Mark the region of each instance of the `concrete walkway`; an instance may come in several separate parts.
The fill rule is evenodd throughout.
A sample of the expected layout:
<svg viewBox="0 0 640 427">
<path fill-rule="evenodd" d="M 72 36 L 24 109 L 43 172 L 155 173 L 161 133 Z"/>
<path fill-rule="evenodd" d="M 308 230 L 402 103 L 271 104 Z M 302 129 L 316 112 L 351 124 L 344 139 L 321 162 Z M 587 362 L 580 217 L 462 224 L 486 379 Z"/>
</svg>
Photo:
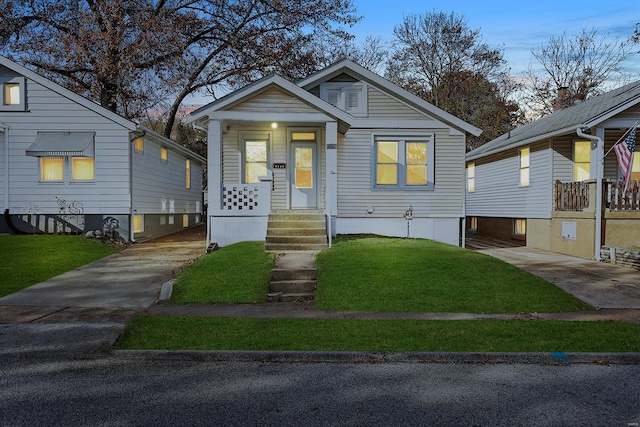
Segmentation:
<svg viewBox="0 0 640 427">
<path fill-rule="evenodd" d="M 47 323 L 77 321 L 88 322 L 126 322 L 136 314 L 147 312 L 151 314 L 247 317 L 275 317 L 357 319 L 530 319 L 593 320 L 617 320 L 640 323 L 640 272 L 626 268 L 522 247 L 480 250 L 480 252 L 503 260 L 552 282 L 599 310 L 588 312 L 566 313 L 522 313 L 500 314 L 372 312 L 331 311 L 315 310 L 312 302 L 248 304 L 189 304 L 157 303 L 162 285 L 204 252 L 204 228 L 201 227 L 133 246 L 119 253 L 7 296 L 0 298 L 0 323 L 25 323 L 32 322 Z"/>
<path fill-rule="evenodd" d="M 524 247 L 482 250 L 478 251 L 509 263 L 544 279 L 567 291 L 588 304 L 599 309 L 640 309 L 640 271 L 624 267 Z"/>
<path fill-rule="evenodd" d="M 205 227 L 201 226 L 132 246 L 120 252 L 17 292 L 0 298 L 0 323 L 27 322 L 47 318 L 47 322 L 75 320 L 92 322 L 125 320 L 138 312 L 145 310 L 157 300 L 163 283 L 170 279 L 199 256 L 205 253 Z"/>
</svg>

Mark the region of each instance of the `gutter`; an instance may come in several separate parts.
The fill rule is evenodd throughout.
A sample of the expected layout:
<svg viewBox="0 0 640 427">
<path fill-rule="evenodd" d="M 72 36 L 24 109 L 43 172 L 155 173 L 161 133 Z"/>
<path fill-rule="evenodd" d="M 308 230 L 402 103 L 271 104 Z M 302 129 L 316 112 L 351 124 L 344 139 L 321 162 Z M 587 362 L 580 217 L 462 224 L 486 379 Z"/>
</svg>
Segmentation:
<svg viewBox="0 0 640 427">
<path fill-rule="evenodd" d="M 9 126 L 1 122 L 0 123 L 0 127 L 4 130 L 3 135 L 4 133 L 4 180 L 5 184 L 4 199 L 4 208 L 8 213 L 9 205 L 9 144 Z"/>
<path fill-rule="evenodd" d="M 604 145 L 601 137 L 586 134 L 582 131 L 587 129 L 583 126 L 579 126 L 576 130 L 577 135 L 592 141 L 596 144 L 596 192 L 596 203 L 595 218 L 596 222 L 595 237 L 594 259 L 597 261 L 601 261 L 600 253 L 602 230 L 602 188 L 603 180 L 604 158 Z"/>
</svg>

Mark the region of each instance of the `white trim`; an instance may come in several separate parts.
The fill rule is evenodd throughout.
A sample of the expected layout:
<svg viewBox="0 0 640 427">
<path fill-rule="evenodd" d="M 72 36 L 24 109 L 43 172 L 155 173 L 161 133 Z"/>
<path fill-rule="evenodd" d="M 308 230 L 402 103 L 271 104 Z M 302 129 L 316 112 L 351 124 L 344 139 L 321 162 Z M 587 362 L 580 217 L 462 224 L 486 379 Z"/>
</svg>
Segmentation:
<svg viewBox="0 0 640 427">
<path fill-rule="evenodd" d="M 482 132 L 482 130 L 458 118 L 392 83 L 387 80 L 351 61 L 345 59 L 334 64 L 298 82 L 298 86 L 308 90 L 319 83 L 330 79 L 348 70 L 350 75 L 354 75 L 357 79 L 372 83 L 373 85 L 384 89 L 399 97 L 409 104 L 414 106 L 430 115 L 433 115 L 442 120 L 449 123 L 453 126 L 465 131 L 475 136 L 479 136 Z"/>
<path fill-rule="evenodd" d="M 231 120 L 253 122 L 301 122 L 315 122 L 322 123 L 334 120 L 334 118 L 322 113 L 288 113 L 250 112 L 228 111 L 216 111 L 209 114 L 209 120 Z"/>
<path fill-rule="evenodd" d="M 214 112 L 224 110 L 246 99 L 270 88 L 275 86 L 289 93 L 293 96 L 329 115 L 331 119 L 337 119 L 350 125 L 353 120 L 353 117 L 285 79 L 276 75 L 271 75 L 261 79 L 199 109 L 191 113 L 188 121 L 193 122 L 206 117 L 210 117 Z M 291 117 L 291 114 L 287 114 L 286 117 Z M 266 120 L 279 120 L 271 118 Z M 256 121 L 255 118 L 250 121 Z"/>
</svg>

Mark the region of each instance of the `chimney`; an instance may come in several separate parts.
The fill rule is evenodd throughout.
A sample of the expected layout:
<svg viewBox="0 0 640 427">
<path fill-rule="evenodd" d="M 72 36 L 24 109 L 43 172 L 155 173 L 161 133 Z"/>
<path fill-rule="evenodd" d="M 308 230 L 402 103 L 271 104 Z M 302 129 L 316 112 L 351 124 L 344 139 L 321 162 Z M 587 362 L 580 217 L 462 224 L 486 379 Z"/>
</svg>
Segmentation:
<svg viewBox="0 0 640 427">
<path fill-rule="evenodd" d="M 554 101 L 553 106 L 553 110 L 555 111 L 566 108 L 572 105 L 569 94 L 568 86 L 562 86 L 558 87 L 556 99 Z"/>
</svg>

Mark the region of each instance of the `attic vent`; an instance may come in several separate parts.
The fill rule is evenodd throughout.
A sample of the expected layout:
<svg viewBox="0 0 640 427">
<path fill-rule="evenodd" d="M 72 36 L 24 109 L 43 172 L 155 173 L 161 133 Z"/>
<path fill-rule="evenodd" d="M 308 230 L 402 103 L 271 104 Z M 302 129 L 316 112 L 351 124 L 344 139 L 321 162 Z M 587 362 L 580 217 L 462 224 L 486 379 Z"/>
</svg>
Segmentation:
<svg viewBox="0 0 640 427">
<path fill-rule="evenodd" d="M 327 102 L 334 106 L 337 106 L 340 93 L 340 91 L 333 90 L 327 92 Z"/>
<path fill-rule="evenodd" d="M 330 104 L 356 117 L 367 117 L 367 84 L 360 82 L 355 83 L 349 82 L 327 82 L 320 85 L 320 97 Z"/>
<path fill-rule="evenodd" d="M 347 94 L 347 109 L 350 110 L 358 107 L 359 103 L 359 92 L 349 91 Z"/>
</svg>

